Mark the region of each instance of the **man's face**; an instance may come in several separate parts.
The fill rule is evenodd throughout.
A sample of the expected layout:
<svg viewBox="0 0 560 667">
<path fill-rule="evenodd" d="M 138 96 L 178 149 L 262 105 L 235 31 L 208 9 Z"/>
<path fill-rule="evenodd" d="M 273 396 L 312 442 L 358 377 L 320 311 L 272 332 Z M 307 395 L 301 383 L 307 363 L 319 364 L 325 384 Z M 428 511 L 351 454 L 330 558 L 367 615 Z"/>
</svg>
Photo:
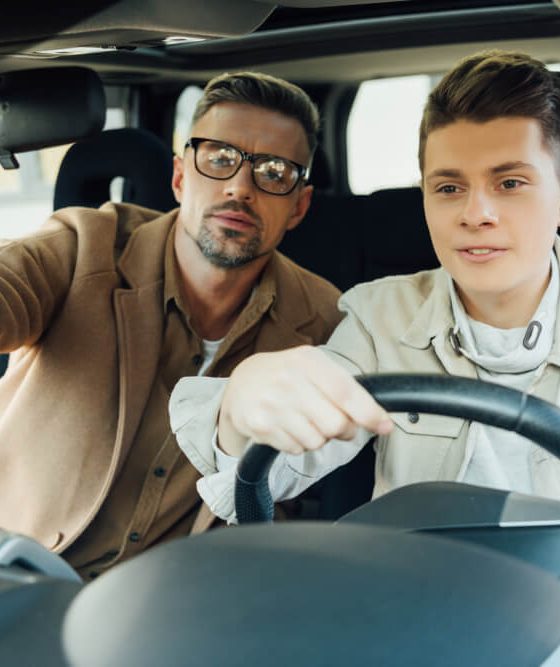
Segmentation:
<svg viewBox="0 0 560 667">
<path fill-rule="evenodd" d="M 533 301 L 546 286 L 550 267 L 550 254 L 560 217 L 560 190 L 553 152 L 544 142 L 540 126 L 536 120 L 516 117 L 498 119 L 483 123 L 475 123 L 461 120 L 431 132 L 426 141 L 423 186 L 426 217 L 434 248 L 442 265 L 452 275 L 467 309 L 480 298 L 520 299 L 519 304 Z"/>
<path fill-rule="evenodd" d="M 195 168 L 194 150 L 188 147 L 183 158 L 174 158 L 173 190 L 180 205 L 180 223 L 189 238 L 194 240 L 203 255 L 214 265 L 225 269 L 244 265 L 258 257 L 268 254 L 279 244 L 287 230 L 292 229 L 301 221 L 309 206 L 312 187 L 298 184 L 293 192 L 284 196 L 269 194 L 258 189 L 252 179 L 250 162 L 244 161 L 238 173 L 226 180 L 214 180 L 199 173 Z M 305 132 L 298 121 L 277 112 L 250 105 L 227 102 L 216 104 L 193 125 L 191 136 L 224 142 L 246 152 L 278 156 L 306 166 L 310 156 Z"/>
</svg>

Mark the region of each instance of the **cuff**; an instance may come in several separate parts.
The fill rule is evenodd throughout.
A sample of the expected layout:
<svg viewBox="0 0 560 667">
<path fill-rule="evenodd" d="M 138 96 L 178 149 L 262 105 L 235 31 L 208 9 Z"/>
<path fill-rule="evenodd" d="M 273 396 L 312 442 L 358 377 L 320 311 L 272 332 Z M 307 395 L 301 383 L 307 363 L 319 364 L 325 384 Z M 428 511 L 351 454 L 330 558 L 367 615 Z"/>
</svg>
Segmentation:
<svg viewBox="0 0 560 667">
<path fill-rule="evenodd" d="M 197 377 L 185 377 L 178 382 L 171 394 L 169 408 L 171 428 L 175 434 L 179 446 L 199 472 L 204 475 L 215 473 L 217 469 L 212 441 L 227 380 L 223 378 Z"/>
</svg>

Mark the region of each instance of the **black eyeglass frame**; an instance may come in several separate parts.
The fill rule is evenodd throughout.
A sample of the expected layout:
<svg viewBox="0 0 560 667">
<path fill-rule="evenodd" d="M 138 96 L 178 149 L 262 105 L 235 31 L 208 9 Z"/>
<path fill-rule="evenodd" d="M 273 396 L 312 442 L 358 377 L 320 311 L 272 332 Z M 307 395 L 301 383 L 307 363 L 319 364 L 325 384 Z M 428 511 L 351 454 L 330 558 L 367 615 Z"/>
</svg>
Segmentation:
<svg viewBox="0 0 560 667">
<path fill-rule="evenodd" d="M 245 151 L 230 143 L 214 139 L 199 137 L 192 137 L 185 143 L 184 150 L 192 146 L 194 153 L 194 162 L 197 172 L 206 177 L 215 180 L 228 180 L 234 177 L 240 171 L 244 161 L 251 163 L 251 175 L 254 185 L 260 190 L 266 193 L 275 196 L 286 196 L 292 193 L 300 182 L 305 182 L 308 180 L 310 168 L 283 157 L 271 154 L 261 153 L 253 154 Z M 198 165 L 197 158 L 197 150 L 199 145 L 204 142 L 209 142 L 222 145 L 234 149 L 241 157 L 241 161 L 233 173 L 226 177 L 222 177 L 209 175 L 201 171 Z M 273 192 L 266 190 L 256 182 L 254 170 L 255 162 L 261 159 L 271 159 L 280 160 L 294 166 L 298 173 L 298 177 L 291 188 L 285 192 Z"/>
</svg>

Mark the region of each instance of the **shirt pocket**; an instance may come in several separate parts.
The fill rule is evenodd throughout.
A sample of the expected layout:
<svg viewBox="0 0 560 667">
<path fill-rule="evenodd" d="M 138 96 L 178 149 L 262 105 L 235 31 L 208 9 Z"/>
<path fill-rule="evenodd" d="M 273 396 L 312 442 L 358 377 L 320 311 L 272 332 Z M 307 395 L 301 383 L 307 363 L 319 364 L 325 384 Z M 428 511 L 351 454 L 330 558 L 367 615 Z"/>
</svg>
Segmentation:
<svg viewBox="0 0 560 667">
<path fill-rule="evenodd" d="M 376 445 L 377 454 L 376 467 L 376 481 L 375 496 L 401 486 L 423 481 L 432 481 L 453 479 L 454 471 L 459 469 L 464 455 L 465 430 L 468 424 L 463 419 L 422 413 L 391 413 L 395 426 L 391 435 L 378 438 Z"/>
<path fill-rule="evenodd" d="M 449 438 L 453 439 L 458 437 L 461 430 L 465 422 L 460 418 L 429 414 L 412 412 L 406 413 L 392 413 L 391 417 L 398 428 L 406 433 L 411 435 L 426 436 Z"/>
</svg>

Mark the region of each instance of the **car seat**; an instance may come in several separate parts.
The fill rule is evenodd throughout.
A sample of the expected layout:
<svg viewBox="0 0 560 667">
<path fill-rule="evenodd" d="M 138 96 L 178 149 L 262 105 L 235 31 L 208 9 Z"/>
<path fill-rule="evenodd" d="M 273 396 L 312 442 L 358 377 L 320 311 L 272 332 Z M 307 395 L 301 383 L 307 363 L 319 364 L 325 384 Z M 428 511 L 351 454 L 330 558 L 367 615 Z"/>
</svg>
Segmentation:
<svg viewBox="0 0 560 667">
<path fill-rule="evenodd" d="M 110 189 L 111 183 L 116 177 L 122 177 L 124 181 L 122 200 L 165 212 L 177 206 L 171 187 L 173 164 L 171 148 L 152 133 L 140 128 L 121 128 L 105 131 L 90 139 L 75 143 L 68 151 L 62 161 L 55 185 L 54 210 L 69 206 L 97 207 L 111 199 Z"/>
</svg>

